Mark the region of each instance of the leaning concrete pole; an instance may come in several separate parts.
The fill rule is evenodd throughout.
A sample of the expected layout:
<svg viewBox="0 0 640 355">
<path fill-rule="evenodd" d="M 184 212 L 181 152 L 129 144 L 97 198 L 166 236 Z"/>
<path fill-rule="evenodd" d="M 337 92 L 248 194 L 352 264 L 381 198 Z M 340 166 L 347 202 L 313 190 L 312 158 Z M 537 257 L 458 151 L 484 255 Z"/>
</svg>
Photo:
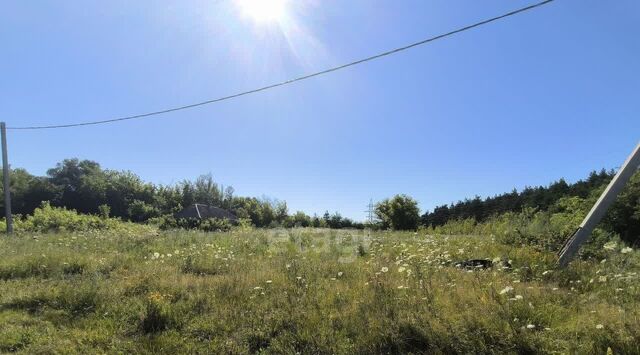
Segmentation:
<svg viewBox="0 0 640 355">
<path fill-rule="evenodd" d="M 6 127 L 5 122 L 0 122 L 0 129 L 2 152 L 3 176 L 4 200 L 5 213 L 6 217 L 6 230 L 7 234 L 13 234 L 13 224 L 11 208 L 10 181 L 10 170 L 8 162 L 7 144 L 6 133 Z"/>
<path fill-rule="evenodd" d="M 640 143 L 639 143 L 609 184 L 574 234 L 569 238 L 560 252 L 558 262 L 559 266 L 564 267 L 570 262 L 577 253 L 582 244 L 587 240 L 596 226 L 601 220 L 622 189 L 636 171 L 640 165 Z"/>
</svg>

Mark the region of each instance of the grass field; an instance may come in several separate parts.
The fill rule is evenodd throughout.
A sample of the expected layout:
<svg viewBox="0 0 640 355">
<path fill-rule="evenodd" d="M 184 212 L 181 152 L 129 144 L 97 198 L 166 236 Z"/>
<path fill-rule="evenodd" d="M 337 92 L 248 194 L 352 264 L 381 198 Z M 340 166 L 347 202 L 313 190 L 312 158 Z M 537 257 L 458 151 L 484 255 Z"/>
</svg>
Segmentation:
<svg viewBox="0 0 640 355">
<path fill-rule="evenodd" d="M 250 230 L 225 233 L 155 232 L 126 235 L 104 232 L 80 233 L 26 234 L 0 240 L 0 351 L 31 353 L 314 353 L 328 354 L 413 353 L 640 353 L 640 253 L 609 244 L 606 260 L 579 261 L 566 270 L 555 270 L 554 255 L 500 244 L 487 237 L 443 237 L 409 233 L 294 229 L 290 230 Z M 470 258 L 509 258 L 513 268 L 496 267 L 486 270 L 464 270 L 453 267 L 455 261 Z"/>
</svg>

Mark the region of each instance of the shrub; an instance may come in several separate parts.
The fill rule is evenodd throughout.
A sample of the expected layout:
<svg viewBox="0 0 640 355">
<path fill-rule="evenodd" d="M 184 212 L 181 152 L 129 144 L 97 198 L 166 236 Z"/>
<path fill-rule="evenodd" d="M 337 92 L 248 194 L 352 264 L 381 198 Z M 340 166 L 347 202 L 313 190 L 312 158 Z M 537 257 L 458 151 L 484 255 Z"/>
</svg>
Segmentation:
<svg viewBox="0 0 640 355">
<path fill-rule="evenodd" d="M 146 227 L 112 218 L 107 218 L 103 216 L 80 214 L 73 210 L 69 210 L 63 207 L 53 207 L 45 200 L 40 207 L 35 209 L 32 215 L 30 215 L 23 219 L 19 216 L 15 216 L 14 225 L 15 232 L 33 232 L 37 233 L 56 232 L 81 232 L 97 230 L 104 230 L 117 231 L 132 230 L 141 231 Z M 6 221 L 3 219 L 0 223 L 0 229 L 6 232 Z"/>
</svg>

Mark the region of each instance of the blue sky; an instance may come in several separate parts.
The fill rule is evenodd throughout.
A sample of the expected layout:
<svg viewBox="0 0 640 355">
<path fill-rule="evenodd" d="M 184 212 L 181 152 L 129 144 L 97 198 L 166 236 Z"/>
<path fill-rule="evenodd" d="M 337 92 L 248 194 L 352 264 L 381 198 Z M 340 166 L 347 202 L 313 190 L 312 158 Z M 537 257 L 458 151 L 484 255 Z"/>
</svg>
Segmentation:
<svg viewBox="0 0 640 355">
<path fill-rule="evenodd" d="M 66 157 L 98 160 L 105 168 L 134 171 L 146 180 L 167 185 L 211 171 L 218 182 L 235 187 L 238 195 L 263 196 L 286 200 L 290 209 L 320 214 L 327 210 L 362 220 L 369 199 L 378 200 L 403 192 L 419 200 L 422 210 L 475 195 L 486 196 L 530 185 L 546 184 L 561 177 L 574 182 L 594 169 L 618 167 L 640 139 L 640 1 L 558 0 L 542 8 L 374 62 L 252 96 L 144 120 L 72 129 L 9 132 L 10 163 L 39 175 Z M 0 118 L 12 126 L 65 123 L 125 116 L 214 98 L 306 74 L 445 32 L 529 4 L 525 1 L 457 1 L 289 0 L 286 16 L 277 21 L 260 22 L 248 16 L 234 0 L 184 1 L 33 1 L 9 0 L 0 3 Z"/>
</svg>

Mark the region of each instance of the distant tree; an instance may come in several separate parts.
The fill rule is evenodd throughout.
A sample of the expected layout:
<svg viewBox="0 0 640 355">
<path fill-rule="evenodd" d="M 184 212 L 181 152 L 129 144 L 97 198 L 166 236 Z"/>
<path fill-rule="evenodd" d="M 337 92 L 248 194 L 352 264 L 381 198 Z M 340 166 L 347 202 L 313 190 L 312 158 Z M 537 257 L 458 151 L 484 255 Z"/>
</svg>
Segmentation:
<svg viewBox="0 0 640 355">
<path fill-rule="evenodd" d="M 311 226 L 312 222 L 311 217 L 310 217 L 303 212 L 302 211 L 298 211 L 291 217 L 292 221 L 292 226 L 297 227 L 307 227 Z"/>
<path fill-rule="evenodd" d="M 417 202 L 412 198 L 403 194 L 394 196 L 393 198 L 384 200 L 376 205 L 375 210 L 375 214 L 382 223 L 382 227 L 386 229 L 390 228 L 394 230 L 413 230 L 417 229 L 419 221 L 419 210 Z"/>
</svg>

